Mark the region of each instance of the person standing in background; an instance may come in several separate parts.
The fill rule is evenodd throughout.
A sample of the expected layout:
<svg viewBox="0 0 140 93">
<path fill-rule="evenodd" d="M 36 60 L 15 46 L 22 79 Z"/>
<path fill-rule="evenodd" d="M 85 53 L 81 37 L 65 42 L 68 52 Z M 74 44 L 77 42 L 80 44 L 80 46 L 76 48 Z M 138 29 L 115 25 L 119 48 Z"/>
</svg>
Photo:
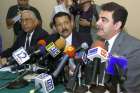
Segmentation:
<svg viewBox="0 0 140 93">
<path fill-rule="evenodd" d="M 39 12 L 36 8 L 30 5 L 29 4 L 29 0 L 17 0 L 17 4 L 10 7 L 8 10 L 6 18 L 6 24 L 8 29 L 14 28 L 13 29 L 15 36 L 16 36 L 22 31 L 21 24 L 21 11 L 25 10 L 26 9 L 31 9 L 35 14 L 39 20 L 39 24 L 41 25 L 42 24 L 42 20 Z"/>
<path fill-rule="evenodd" d="M 79 32 L 81 33 L 79 34 L 87 34 L 89 38 L 90 36 L 94 42 L 95 38 L 96 40 L 96 21 L 97 21 L 99 17 L 98 15 L 100 11 L 100 7 L 96 4 L 95 3 L 94 1 L 90 0 L 79 0 L 79 11 L 78 9 L 76 13 L 78 13 L 73 15 L 75 15 L 76 31 Z"/>
</svg>

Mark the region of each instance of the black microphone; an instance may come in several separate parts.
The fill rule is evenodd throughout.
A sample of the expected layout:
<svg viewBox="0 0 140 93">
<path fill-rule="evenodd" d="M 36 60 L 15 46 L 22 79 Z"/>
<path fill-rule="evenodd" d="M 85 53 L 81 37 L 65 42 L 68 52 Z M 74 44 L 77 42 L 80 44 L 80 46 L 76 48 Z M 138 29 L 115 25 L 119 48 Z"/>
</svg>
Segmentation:
<svg viewBox="0 0 140 93">
<path fill-rule="evenodd" d="M 104 81 L 104 76 L 105 72 L 104 74 L 105 63 L 107 59 L 108 55 L 107 51 L 100 46 L 100 47 L 97 45 L 98 46 L 88 50 L 87 58 L 92 62 L 93 62 L 93 65 L 91 69 L 92 69 L 92 74 L 88 77 L 91 77 L 90 82 L 87 83 L 99 85 L 99 81 L 100 83 L 100 84 L 104 85 L 103 82 L 104 84 L 103 79 Z M 88 67 L 87 70 L 89 69 Z"/>
<path fill-rule="evenodd" d="M 74 56 L 75 52 L 75 48 L 72 46 L 68 46 L 66 49 L 65 54 L 63 58 L 56 69 L 53 73 L 53 75 L 52 73 L 53 77 L 55 77 L 56 78 L 65 64 L 70 57 Z"/>
<path fill-rule="evenodd" d="M 70 77 L 67 84 L 66 85 L 66 90 L 69 92 L 74 92 L 77 86 L 78 79 L 78 75 L 79 69 L 81 66 L 81 64 L 78 64 L 76 67 L 75 71 L 74 72 L 73 76 Z"/>
</svg>

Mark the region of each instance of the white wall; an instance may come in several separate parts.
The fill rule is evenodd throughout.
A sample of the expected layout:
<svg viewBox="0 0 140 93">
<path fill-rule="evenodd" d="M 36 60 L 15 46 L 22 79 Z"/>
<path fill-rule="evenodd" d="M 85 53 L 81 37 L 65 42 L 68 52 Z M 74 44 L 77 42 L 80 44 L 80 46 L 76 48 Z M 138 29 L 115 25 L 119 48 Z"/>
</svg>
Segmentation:
<svg viewBox="0 0 140 93">
<path fill-rule="evenodd" d="M 129 14 L 128 19 L 126 26 L 127 31 L 132 35 L 140 39 L 140 30 L 139 32 L 140 28 L 139 24 L 140 18 L 140 13 L 138 9 L 140 8 L 139 3 L 140 5 L 140 0 L 134 0 L 136 1 L 132 0 L 95 0 L 98 5 L 99 3 L 99 5 L 106 2 L 113 1 L 114 1 L 126 7 L 128 11 Z M 3 46 L 5 49 L 11 46 L 13 42 L 13 34 L 12 30 L 7 30 L 5 23 L 5 19 L 9 6 L 16 4 L 16 1 L 18 0 L 0 0 L 0 34 L 2 35 L 3 41 Z M 40 11 L 43 21 L 43 28 L 44 28 L 48 31 L 50 31 L 49 25 L 48 25 L 50 20 L 51 12 L 53 7 L 56 3 L 55 1 L 57 0 L 30 0 L 30 4 L 34 6 Z"/>
</svg>

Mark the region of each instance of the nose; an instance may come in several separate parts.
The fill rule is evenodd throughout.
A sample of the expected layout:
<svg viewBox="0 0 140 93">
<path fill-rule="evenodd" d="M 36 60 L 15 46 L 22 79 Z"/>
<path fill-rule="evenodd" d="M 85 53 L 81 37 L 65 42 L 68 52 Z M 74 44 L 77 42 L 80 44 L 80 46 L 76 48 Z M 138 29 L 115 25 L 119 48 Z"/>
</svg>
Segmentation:
<svg viewBox="0 0 140 93">
<path fill-rule="evenodd" d="M 62 24 L 62 28 L 65 29 L 65 24 Z"/>
</svg>

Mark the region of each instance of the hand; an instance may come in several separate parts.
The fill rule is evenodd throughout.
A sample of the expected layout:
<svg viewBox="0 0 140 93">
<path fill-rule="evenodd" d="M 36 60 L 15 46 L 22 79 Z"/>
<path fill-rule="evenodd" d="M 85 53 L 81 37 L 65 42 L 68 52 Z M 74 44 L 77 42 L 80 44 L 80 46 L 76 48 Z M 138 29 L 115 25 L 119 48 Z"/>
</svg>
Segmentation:
<svg viewBox="0 0 140 93">
<path fill-rule="evenodd" d="M 0 68 L 3 67 L 3 66 L 8 64 L 7 59 L 8 58 L 1 58 L 0 56 Z"/>
<path fill-rule="evenodd" d="M 81 18 L 80 17 L 80 21 L 79 24 L 84 27 L 90 26 L 90 22 L 85 19 Z"/>
</svg>

